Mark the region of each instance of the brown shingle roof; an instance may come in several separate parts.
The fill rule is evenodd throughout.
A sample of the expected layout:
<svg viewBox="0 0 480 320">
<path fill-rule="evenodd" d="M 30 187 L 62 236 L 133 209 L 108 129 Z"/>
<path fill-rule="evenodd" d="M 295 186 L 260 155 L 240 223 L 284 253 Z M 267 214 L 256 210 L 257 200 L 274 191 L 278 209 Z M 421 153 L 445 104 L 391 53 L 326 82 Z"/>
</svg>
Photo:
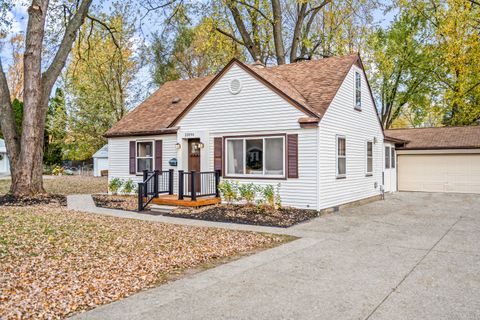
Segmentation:
<svg viewBox="0 0 480 320">
<path fill-rule="evenodd" d="M 321 119 L 330 104 L 352 65 L 358 61 L 358 55 L 349 55 L 329 58 L 313 61 L 309 61 L 267 68 L 248 66 L 236 60 L 232 60 L 217 76 L 167 82 L 137 107 L 129 113 L 105 134 L 106 137 L 156 134 L 176 131 L 172 127 L 195 103 L 198 99 L 230 65 L 236 62 L 243 68 L 270 85 L 274 89 L 300 108 L 309 116 L 315 116 Z M 175 97 L 181 98 L 179 102 L 173 103 Z"/>
<path fill-rule="evenodd" d="M 104 135 L 107 137 L 135 135 L 159 134 L 166 132 L 175 132 L 172 128 L 167 129 L 172 122 L 190 103 L 205 87 L 213 78 L 213 75 L 208 77 L 198 78 L 187 80 L 179 80 L 167 82 L 163 85 L 149 97 L 124 117 Z M 173 102 L 175 98 L 181 98 L 177 103 Z"/>
<path fill-rule="evenodd" d="M 385 136 L 397 139 L 406 140 L 407 142 L 404 149 L 410 149 L 414 150 L 425 149 L 459 149 L 480 148 L 480 126 L 464 126 L 462 127 L 446 127 L 424 128 L 415 128 L 395 129 L 385 130 Z"/>
</svg>

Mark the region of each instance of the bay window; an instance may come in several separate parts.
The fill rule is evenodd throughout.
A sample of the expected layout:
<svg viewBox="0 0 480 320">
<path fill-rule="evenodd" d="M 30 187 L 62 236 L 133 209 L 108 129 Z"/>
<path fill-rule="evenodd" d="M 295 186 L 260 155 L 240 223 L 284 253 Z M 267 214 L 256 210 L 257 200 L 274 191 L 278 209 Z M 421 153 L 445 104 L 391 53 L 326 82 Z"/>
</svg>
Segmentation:
<svg viewBox="0 0 480 320">
<path fill-rule="evenodd" d="M 228 176 L 247 177 L 260 177 L 285 178 L 285 136 L 269 136 L 267 137 L 244 137 L 226 138 L 226 172 Z"/>
</svg>

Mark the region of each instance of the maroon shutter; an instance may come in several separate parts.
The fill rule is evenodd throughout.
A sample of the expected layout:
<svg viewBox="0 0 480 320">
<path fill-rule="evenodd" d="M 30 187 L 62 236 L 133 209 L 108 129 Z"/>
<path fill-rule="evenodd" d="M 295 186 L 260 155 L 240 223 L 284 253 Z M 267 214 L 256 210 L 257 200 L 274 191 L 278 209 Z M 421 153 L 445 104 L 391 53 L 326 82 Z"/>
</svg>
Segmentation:
<svg viewBox="0 0 480 320">
<path fill-rule="evenodd" d="M 136 174 L 136 141 L 130 141 L 129 144 L 129 170 L 130 174 Z"/>
<path fill-rule="evenodd" d="M 223 142 L 223 138 L 221 137 L 215 137 L 214 140 L 214 170 L 220 170 L 220 174 L 222 177 L 222 168 Z"/>
<path fill-rule="evenodd" d="M 298 134 L 288 134 L 287 137 L 287 177 L 290 178 L 298 178 Z"/>
<path fill-rule="evenodd" d="M 162 171 L 162 167 L 163 149 L 162 150 L 163 146 L 162 140 L 156 140 L 155 143 L 155 170 Z"/>
</svg>

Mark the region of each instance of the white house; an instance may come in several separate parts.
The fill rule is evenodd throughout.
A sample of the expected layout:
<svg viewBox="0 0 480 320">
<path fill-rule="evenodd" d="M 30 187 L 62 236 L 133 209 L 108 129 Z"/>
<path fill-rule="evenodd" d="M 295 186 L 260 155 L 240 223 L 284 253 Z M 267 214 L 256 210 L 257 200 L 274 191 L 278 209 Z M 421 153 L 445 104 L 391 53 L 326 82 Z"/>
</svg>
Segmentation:
<svg viewBox="0 0 480 320">
<path fill-rule="evenodd" d="M 106 144 L 95 153 L 92 157 L 94 162 L 93 165 L 93 175 L 97 177 L 101 176 L 102 175 L 102 171 L 108 171 L 108 144 Z"/>
<path fill-rule="evenodd" d="M 177 170 L 204 172 L 220 171 L 222 178 L 247 183 L 279 185 L 283 204 L 292 206 L 319 210 L 380 195 L 383 190 L 396 191 L 396 174 L 384 171 L 385 145 L 394 150 L 396 141 L 384 142 L 384 136 L 361 60 L 357 54 L 265 68 L 260 62 L 249 66 L 233 58 L 217 75 L 198 79 L 172 81 L 165 84 L 106 133 L 109 151 L 109 178 L 133 179 L 142 182 L 142 170 L 175 170 L 174 192 L 179 191 Z M 198 180 L 194 187 L 202 193 L 208 181 Z"/>
<path fill-rule="evenodd" d="M 3 139 L 0 139 L 0 175 L 4 174 L 8 174 L 10 173 L 9 160 L 6 149 L 5 143 Z"/>
</svg>

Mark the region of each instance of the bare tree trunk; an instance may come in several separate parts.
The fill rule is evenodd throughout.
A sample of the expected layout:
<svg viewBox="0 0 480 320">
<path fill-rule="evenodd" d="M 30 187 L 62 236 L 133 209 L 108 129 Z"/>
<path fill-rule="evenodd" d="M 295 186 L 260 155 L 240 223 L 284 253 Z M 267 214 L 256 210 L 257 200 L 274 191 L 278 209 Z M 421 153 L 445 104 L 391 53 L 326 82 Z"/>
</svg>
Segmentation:
<svg viewBox="0 0 480 320">
<path fill-rule="evenodd" d="M 273 21 L 273 34 L 275 50 L 276 54 L 277 64 L 280 65 L 285 64 L 285 51 L 283 42 L 282 27 L 282 10 L 281 5 L 279 0 L 272 0 L 271 5 L 272 5 Z"/>
</svg>

